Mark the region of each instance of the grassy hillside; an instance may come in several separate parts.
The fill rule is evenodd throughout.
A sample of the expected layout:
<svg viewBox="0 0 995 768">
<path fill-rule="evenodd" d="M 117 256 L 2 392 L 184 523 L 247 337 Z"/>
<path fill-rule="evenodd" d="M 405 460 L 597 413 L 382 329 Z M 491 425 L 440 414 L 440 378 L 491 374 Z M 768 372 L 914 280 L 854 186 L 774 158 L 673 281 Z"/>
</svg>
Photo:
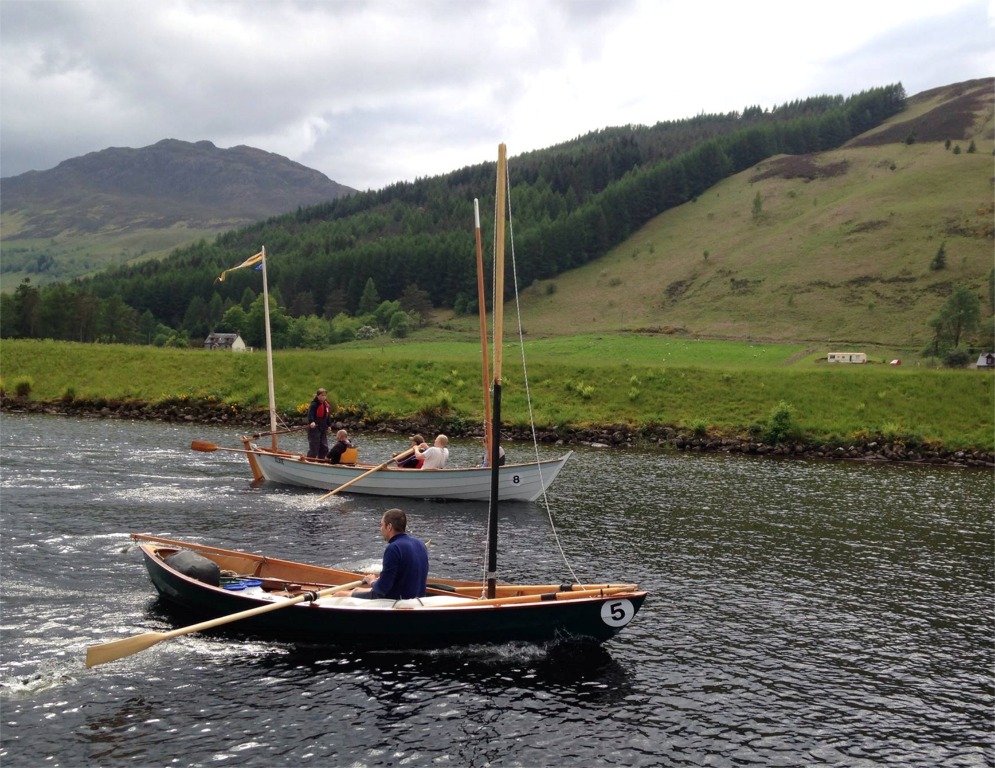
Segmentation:
<svg viewBox="0 0 995 768">
<path fill-rule="evenodd" d="M 992 140 L 978 141 L 978 152 L 955 155 L 941 144 L 890 145 L 839 150 L 808 158 L 774 159 L 717 185 L 696 201 L 661 215 L 605 258 L 531 288 L 523 304 L 524 323 L 531 333 L 564 334 L 574 330 L 679 329 L 706 337 L 805 341 L 823 348 L 881 344 L 918 350 L 932 337 L 928 324 L 956 284 L 966 284 L 980 297 L 987 297 L 987 277 L 993 266 L 991 161 Z M 929 264 L 943 245 L 948 267 L 933 272 Z M 817 178 L 797 177 L 799 161 L 808 163 Z M 762 204 L 759 216 L 752 215 L 757 194 Z"/>
</svg>

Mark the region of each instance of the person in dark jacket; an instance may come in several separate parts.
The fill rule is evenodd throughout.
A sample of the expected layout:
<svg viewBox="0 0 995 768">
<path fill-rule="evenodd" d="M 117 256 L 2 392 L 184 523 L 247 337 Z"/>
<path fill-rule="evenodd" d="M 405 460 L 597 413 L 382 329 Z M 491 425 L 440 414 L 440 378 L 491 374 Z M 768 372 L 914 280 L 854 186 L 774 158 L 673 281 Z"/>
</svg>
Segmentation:
<svg viewBox="0 0 995 768">
<path fill-rule="evenodd" d="M 325 459 L 329 453 L 328 434 L 332 425 L 331 409 L 327 401 L 327 390 L 319 387 L 309 407 L 307 418 L 308 426 L 308 438 L 309 448 L 307 458 Z"/>
<path fill-rule="evenodd" d="M 359 598 L 400 600 L 425 596 L 429 567 L 429 559 L 427 547 L 424 542 L 406 533 L 406 514 L 400 509 L 395 508 L 385 511 L 380 522 L 380 531 L 383 538 L 388 543 L 383 555 L 383 564 L 379 576 L 368 575 L 363 578 L 363 585 L 369 585 L 369 589 L 357 589 L 335 593 L 335 596 L 350 596 Z"/>
<path fill-rule="evenodd" d="M 404 458 L 397 462 L 398 468 L 413 469 L 420 469 L 423 461 L 417 457 L 412 449 L 417 448 L 424 450 L 429 447 L 425 443 L 424 438 L 421 434 L 417 434 L 411 437 L 412 448 L 407 450 L 413 451 Z M 392 454 L 392 458 L 396 458 L 397 454 Z"/>
<path fill-rule="evenodd" d="M 340 429 L 336 435 L 336 442 L 328 452 L 327 457 L 328 463 L 336 464 L 341 463 L 343 454 L 349 449 L 354 447 L 350 441 L 346 429 Z"/>
</svg>

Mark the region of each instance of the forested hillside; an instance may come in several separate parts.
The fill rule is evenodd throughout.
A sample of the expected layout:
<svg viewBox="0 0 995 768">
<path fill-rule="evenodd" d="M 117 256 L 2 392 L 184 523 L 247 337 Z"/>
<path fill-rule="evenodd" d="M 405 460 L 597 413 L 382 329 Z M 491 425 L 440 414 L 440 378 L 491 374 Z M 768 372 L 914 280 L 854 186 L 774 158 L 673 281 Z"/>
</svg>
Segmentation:
<svg viewBox="0 0 995 768">
<path fill-rule="evenodd" d="M 494 163 L 483 163 L 440 176 L 354 195 L 278 217 L 198 243 L 163 260 L 114 269 L 85 280 L 38 289 L 25 284 L 11 297 L 3 297 L 3 336 L 196 345 L 209 330 L 237 330 L 254 346 L 262 341 L 259 274 L 242 269 L 216 285 L 216 276 L 266 246 L 276 345 L 319 346 L 378 329 L 404 336 L 435 308 L 476 311 L 476 285 L 472 204 L 479 197 L 483 213 L 484 242 L 491 242 L 488 221 L 494 198 Z M 905 107 L 903 86 L 891 85 L 848 97 L 818 97 L 767 110 L 754 106 L 736 114 L 708 115 L 655 125 L 607 128 L 548 149 L 510 158 L 510 181 L 518 286 L 525 287 L 600 258 L 662 212 L 697 198 L 718 182 L 777 154 L 802 155 L 834 149 L 880 125 Z"/>
</svg>

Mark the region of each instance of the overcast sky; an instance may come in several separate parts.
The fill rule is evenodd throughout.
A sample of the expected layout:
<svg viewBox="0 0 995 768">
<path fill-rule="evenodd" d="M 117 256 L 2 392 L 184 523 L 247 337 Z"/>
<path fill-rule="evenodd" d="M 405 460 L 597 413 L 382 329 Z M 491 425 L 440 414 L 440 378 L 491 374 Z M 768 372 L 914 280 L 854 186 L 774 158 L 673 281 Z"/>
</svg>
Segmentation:
<svg viewBox="0 0 995 768">
<path fill-rule="evenodd" d="M 361 191 L 496 159 L 498 143 L 506 142 L 510 156 L 552 145 L 604 127 L 684 119 L 702 113 L 724 113 L 827 94 L 847 95 L 901 81 L 909 96 L 934 87 L 995 74 L 995 0 L 679 0 L 0 0 L 0 176 L 48 169 L 69 158 L 111 147 L 144 147 L 165 138 L 211 141 L 222 148 L 243 144 L 284 155 Z"/>
</svg>

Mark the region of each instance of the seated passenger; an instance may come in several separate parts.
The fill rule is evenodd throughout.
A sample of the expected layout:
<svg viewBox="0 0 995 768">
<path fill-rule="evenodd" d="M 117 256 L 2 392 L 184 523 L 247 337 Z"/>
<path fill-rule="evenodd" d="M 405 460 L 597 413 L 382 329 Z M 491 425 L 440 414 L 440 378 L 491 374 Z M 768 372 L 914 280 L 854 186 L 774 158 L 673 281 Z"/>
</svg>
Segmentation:
<svg viewBox="0 0 995 768">
<path fill-rule="evenodd" d="M 413 469 L 420 469 L 422 465 L 422 460 L 418 457 L 413 449 L 421 448 L 424 450 L 430 447 L 425 443 L 424 438 L 421 434 L 416 434 L 411 439 L 412 447 L 412 452 L 406 457 L 397 462 L 398 468 Z M 399 454 L 392 454 L 392 458 L 396 457 Z"/>
<path fill-rule="evenodd" d="M 380 522 L 380 530 L 383 540 L 388 542 L 383 555 L 383 563 L 379 576 L 365 575 L 362 583 L 370 588 L 336 592 L 333 596 L 349 596 L 361 598 L 401 600 L 422 597 L 426 594 L 429 565 L 429 557 L 426 544 L 421 540 L 406 533 L 406 513 L 396 508 L 385 511 Z"/>
<path fill-rule="evenodd" d="M 499 452 L 498 457 L 497 466 L 504 466 L 506 459 L 505 449 L 501 446 L 499 446 Z M 487 456 L 487 447 L 485 441 L 485 452 L 482 457 L 480 467 L 488 467 Z"/>
<path fill-rule="evenodd" d="M 433 446 L 428 448 L 415 447 L 415 455 L 424 460 L 421 469 L 425 470 L 430 469 L 441 469 L 445 468 L 449 454 L 448 447 L 448 439 L 446 435 L 440 433 L 435 440 Z"/>
<path fill-rule="evenodd" d="M 329 463 L 336 464 L 341 463 L 344 452 L 355 447 L 349 442 L 347 430 L 341 429 L 336 433 L 336 442 L 329 451 L 327 459 Z"/>
</svg>

